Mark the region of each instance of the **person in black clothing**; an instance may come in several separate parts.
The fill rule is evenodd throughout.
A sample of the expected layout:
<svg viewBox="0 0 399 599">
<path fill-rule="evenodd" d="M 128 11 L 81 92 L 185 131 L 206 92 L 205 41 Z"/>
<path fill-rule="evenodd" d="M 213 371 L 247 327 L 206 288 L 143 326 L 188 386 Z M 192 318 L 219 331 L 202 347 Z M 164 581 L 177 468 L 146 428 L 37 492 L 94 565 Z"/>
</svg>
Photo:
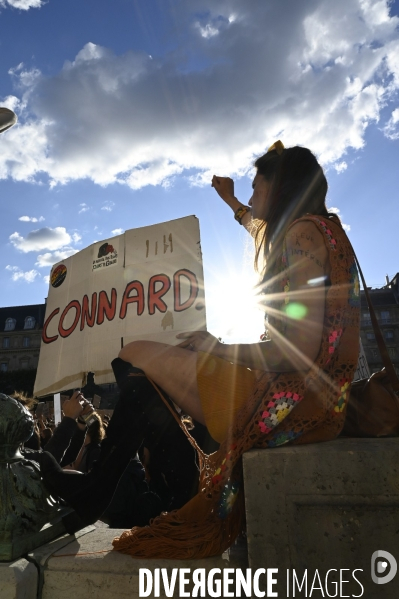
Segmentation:
<svg viewBox="0 0 399 599">
<path fill-rule="evenodd" d="M 73 471 L 64 471 L 49 451 L 37 452 L 25 451 L 25 458 L 36 460 L 39 464 L 44 482 L 51 493 L 60 497 L 75 509 L 75 513 L 65 517 L 64 521 L 67 531 L 72 533 L 87 525 L 95 522 L 104 512 L 110 503 L 122 474 L 145 440 L 145 444 L 149 449 L 154 463 L 159 465 L 171 493 L 168 509 L 176 509 L 186 503 L 196 491 L 198 482 L 198 470 L 195 460 L 195 451 L 177 421 L 180 417 L 171 405 L 167 408 L 158 393 L 142 371 L 117 357 L 112 364 L 117 382 L 121 391 L 120 396 L 107 430 L 107 436 L 101 443 L 100 455 L 90 472 L 84 474 Z M 50 444 L 50 450 L 54 451 Z"/>
<path fill-rule="evenodd" d="M 95 461 L 99 459 L 101 451 L 101 442 L 105 436 L 105 432 L 100 415 L 96 414 L 95 420 L 88 426 L 84 440 L 77 457 L 73 462 L 64 468 L 68 467 L 71 470 L 75 470 L 83 473 L 88 472 L 92 469 Z"/>
</svg>

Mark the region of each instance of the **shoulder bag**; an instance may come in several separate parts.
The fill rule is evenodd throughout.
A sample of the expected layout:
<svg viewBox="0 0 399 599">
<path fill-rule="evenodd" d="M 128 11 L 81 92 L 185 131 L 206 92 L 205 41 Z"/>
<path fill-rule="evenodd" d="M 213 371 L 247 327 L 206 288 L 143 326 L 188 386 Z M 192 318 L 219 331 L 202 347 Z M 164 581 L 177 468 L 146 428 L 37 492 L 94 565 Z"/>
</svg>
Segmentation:
<svg viewBox="0 0 399 599">
<path fill-rule="evenodd" d="M 352 383 L 350 396 L 347 406 L 347 414 L 341 435 L 355 437 L 382 437 L 399 435 L 399 379 L 391 360 L 380 329 L 361 268 L 355 254 L 356 262 L 362 282 L 368 305 L 375 336 L 384 366 L 382 370 L 373 374 L 368 378 L 362 379 Z"/>
</svg>

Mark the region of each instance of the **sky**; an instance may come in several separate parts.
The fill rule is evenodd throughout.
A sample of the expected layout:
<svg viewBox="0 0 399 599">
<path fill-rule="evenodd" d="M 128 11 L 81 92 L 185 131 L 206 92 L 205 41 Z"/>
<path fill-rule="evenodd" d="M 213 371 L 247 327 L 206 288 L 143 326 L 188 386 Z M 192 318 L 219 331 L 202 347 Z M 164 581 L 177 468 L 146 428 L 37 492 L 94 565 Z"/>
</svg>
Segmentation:
<svg viewBox="0 0 399 599">
<path fill-rule="evenodd" d="M 250 291 L 254 280 L 250 239 L 209 184 L 213 174 L 233 177 L 237 196 L 244 204 L 250 199 L 254 160 L 279 138 L 288 147 L 296 144 L 311 148 L 325 169 L 329 184 L 328 205 L 341 215 L 369 286 L 382 286 L 399 271 L 399 260 L 395 247 L 398 227 L 399 101 L 399 0 L 150 0 L 0 0 L 0 104 L 17 112 L 18 124 L 0 136 L 1 253 L 1 306 L 41 303 L 47 295 L 50 266 L 95 242 L 131 229 L 194 214 L 199 218 L 204 267 L 208 330 L 228 341 L 257 341 L 263 329 L 261 313 L 255 309 Z"/>
</svg>

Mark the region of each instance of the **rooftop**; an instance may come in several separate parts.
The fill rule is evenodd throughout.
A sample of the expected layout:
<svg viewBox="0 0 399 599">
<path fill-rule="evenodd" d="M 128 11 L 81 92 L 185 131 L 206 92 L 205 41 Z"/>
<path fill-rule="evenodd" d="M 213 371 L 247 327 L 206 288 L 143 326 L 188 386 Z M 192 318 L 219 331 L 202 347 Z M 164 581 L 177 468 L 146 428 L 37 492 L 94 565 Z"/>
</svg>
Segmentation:
<svg viewBox="0 0 399 599">
<path fill-rule="evenodd" d="M 41 304 L 27 305 L 20 306 L 4 307 L 0 308 L 0 332 L 19 331 L 33 329 L 40 329 L 43 327 L 46 305 L 45 303 Z"/>
</svg>

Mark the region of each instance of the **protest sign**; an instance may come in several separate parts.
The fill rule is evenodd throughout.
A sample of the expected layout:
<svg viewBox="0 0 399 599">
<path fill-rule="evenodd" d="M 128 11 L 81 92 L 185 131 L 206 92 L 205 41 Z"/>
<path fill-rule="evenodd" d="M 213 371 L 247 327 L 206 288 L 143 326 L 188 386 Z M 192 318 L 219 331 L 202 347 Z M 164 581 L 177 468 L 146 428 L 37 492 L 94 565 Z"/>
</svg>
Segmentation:
<svg viewBox="0 0 399 599">
<path fill-rule="evenodd" d="M 194 215 L 184 218 L 142 228 L 127 230 L 124 234 L 96 243 L 55 265 L 50 273 L 50 281 L 38 368 L 34 392 L 37 397 L 84 385 L 87 372 L 94 371 L 97 385 L 114 381 L 111 363 L 123 346 L 132 341 L 142 339 L 177 344 L 176 334 L 183 331 L 206 329 L 206 321 L 202 261 L 198 220 Z"/>
<path fill-rule="evenodd" d="M 54 393 L 54 424 L 56 425 L 61 422 L 62 415 L 61 414 L 61 397 L 60 393 L 56 393 L 55 395 Z"/>
</svg>

